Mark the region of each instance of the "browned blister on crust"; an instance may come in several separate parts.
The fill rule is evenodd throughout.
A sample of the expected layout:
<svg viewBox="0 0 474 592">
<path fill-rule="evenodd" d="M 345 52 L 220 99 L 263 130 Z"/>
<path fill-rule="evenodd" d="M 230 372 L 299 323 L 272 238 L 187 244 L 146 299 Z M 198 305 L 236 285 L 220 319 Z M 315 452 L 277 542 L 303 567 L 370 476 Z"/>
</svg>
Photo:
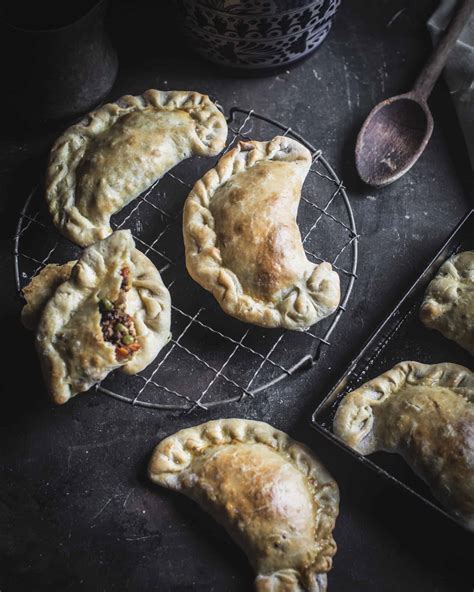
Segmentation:
<svg viewBox="0 0 474 592">
<path fill-rule="evenodd" d="M 196 501 L 217 520 L 221 523 L 246 553 L 256 572 L 255 589 L 259 592 L 325 592 L 327 583 L 326 574 L 331 568 L 336 548 L 332 533 L 338 513 L 339 499 L 337 484 L 309 449 L 266 423 L 241 419 L 220 419 L 183 430 L 163 440 L 155 449 L 149 465 L 149 475 L 153 482 L 183 493 Z"/>
</svg>

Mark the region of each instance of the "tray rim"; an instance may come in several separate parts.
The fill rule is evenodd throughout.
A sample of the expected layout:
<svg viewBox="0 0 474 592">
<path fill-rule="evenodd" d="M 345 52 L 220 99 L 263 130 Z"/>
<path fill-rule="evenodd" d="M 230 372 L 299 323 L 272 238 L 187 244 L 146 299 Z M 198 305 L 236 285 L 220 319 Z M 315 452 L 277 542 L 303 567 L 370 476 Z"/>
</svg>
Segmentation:
<svg viewBox="0 0 474 592">
<path fill-rule="evenodd" d="M 456 240 L 456 236 L 471 224 L 474 229 L 474 207 L 465 213 L 455 226 L 436 253 L 423 268 L 417 278 L 371 334 L 364 344 L 360 351 L 350 362 L 334 384 L 320 401 L 311 415 L 310 426 L 351 456 L 360 463 L 368 467 L 381 476 L 405 491 L 410 493 L 430 507 L 443 515 L 459 527 L 463 528 L 456 518 L 435 501 L 430 500 L 377 464 L 368 457 L 362 455 L 348 446 L 331 431 L 317 421 L 317 417 L 344 386 L 354 369 L 391 321 L 393 316 L 413 294 L 428 275 L 433 272 L 433 267 L 445 253 L 451 243 Z"/>
</svg>

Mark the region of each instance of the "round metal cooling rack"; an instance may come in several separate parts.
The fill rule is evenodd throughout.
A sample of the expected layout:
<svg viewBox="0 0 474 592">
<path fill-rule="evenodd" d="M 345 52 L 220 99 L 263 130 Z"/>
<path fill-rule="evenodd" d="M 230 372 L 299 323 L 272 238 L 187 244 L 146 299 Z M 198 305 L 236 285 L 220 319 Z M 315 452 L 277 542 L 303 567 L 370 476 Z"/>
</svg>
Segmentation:
<svg viewBox="0 0 474 592">
<path fill-rule="evenodd" d="M 312 153 L 313 163 L 304 185 L 298 215 L 298 221 L 307 257 L 314 262 L 330 261 L 341 277 L 341 303 L 335 314 L 303 332 L 261 328 L 239 322 L 223 313 L 212 296 L 193 281 L 186 272 L 181 228 L 182 206 L 191 187 L 218 159 L 191 159 L 180 164 L 115 216 L 112 225 L 114 229 L 130 228 L 136 244 L 156 265 L 170 291 L 172 300 L 172 339 L 148 368 L 136 376 L 128 376 L 117 370 L 96 386 L 97 390 L 122 401 L 147 408 L 190 411 L 196 408 L 206 409 L 252 397 L 300 370 L 309 367 L 320 358 L 322 349 L 330 346 L 330 337 L 346 308 L 356 277 L 358 250 L 358 237 L 351 206 L 342 182 L 321 153 L 296 132 L 269 118 L 248 110 L 232 108 L 228 119 L 229 135 L 228 150 L 240 139 L 268 140 L 277 135 L 288 135 L 306 146 Z M 62 263 L 78 257 L 81 249 L 58 234 L 51 222 L 45 203 L 42 186 L 38 186 L 29 196 L 20 215 L 14 242 L 14 258 L 17 293 L 48 263 Z"/>
</svg>

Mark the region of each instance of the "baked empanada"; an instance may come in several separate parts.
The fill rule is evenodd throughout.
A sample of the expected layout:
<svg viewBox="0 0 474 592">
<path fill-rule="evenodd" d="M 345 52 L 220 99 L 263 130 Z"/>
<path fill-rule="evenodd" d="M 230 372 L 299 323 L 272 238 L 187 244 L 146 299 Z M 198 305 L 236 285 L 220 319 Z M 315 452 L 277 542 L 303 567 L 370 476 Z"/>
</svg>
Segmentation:
<svg viewBox="0 0 474 592">
<path fill-rule="evenodd" d="M 459 365 L 448 363 L 429 365 L 413 362 L 401 362 L 389 371 L 372 380 L 345 396 L 338 408 L 334 421 L 334 433 L 348 445 L 365 456 L 379 450 L 400 453 L 416 473 L 426 481 L 433 493 L 453 516 L 466 528 L 474 531 L 474 373 Z"/>
<path fill-rule="evenodd" d="M 206 156 L 218 154 L 224 147 L 227 135 L 227 125 L 223 115 L 209 97 L 196 92 L 147 90 L 143 95 L 133 96 L 127 95 L 92 112 L 79 123 L 66 130 L 55 143 L 52 149 L 47 173 L 46 198 L 54 223 L 61 232 L 78 245 L 87 246 L 111 234 L 110 218 L 178 163 L 194 154 Z"/>
<path fill-rule="evenodd" d="M 223 525 L 247 555 L 256 572 L 255 589 L 260 592 L 323 592 L 327 586 L 327 573 L 331 568 L 336 547 L 332 534 L 339 507 L 339 496 L 337 484 L 309 449 L 265 423 L 241 419 L 220 419 L 182 430 L 162 441 L 155 449 L 149 465 L 149 475 L 152 481 L 163 486 L 183 493 L 197 502 Z"/>
<path fill-rule="evenodd" d="M 420 311 L 420 318 L 427 327 L 438 330 L 446 337 L 455 341 L 474 356 L 474 251 L 466 251 L 453 256 L 442 265 L 434 279 L 429 283 Z"/>
<path fill-rule="evenodd" d="M 23 290 L 27 303 L 21 317 L 27 327 L 36 330 L 36 346 L 48 389 L 55 403 L 64 403 L 77 393 L 84 391 L 107 376 L 113 369 L 120 368 L 131 375 L 145 368 L 156 356 L 170 338 L 170 297 L 157 269 L 147 257 L 135 248 L 130 231 L 117 231 L 107 238 L 84 250 L 78 262 L 70 262 L 61 266 L 48 266 Z"/>
<path fill-rule="evenodd" d="M 289 329 L 305 329 L 335 311 L 340 301 L 339 277 L 326 262 L 317 265 L 307 260 L 296 220 L 302 185 L 311 165 L 311 154 L 303 145 L 287 137 L 277 137 L 268 142 L 241 142 L 221 158 L 215 167 L 196 183 L 185 203 L 183 227 L 187 269 L 195 281 L 212 293 L 226 313 L 243 321 L 266 327 L 283 327 Z"/>
</svg>

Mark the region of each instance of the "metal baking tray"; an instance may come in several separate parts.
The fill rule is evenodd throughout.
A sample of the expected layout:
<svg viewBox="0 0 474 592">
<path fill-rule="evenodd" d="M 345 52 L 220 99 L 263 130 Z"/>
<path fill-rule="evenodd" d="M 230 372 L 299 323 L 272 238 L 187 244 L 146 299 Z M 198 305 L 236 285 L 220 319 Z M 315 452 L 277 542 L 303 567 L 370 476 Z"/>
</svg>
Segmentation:
<svg viewBox="0 0 474 592">
<path fill-rule="evenodd" d="M 345 394 L 357 388 L 364 383 L 391 368 L 400 361 L 411 360 L 426 363 L 453 362 L 473 370 L 474 362 L 470 354 L 452 341 L 445 338 L 438 331 L 426 329 L 417 316 L 427 286 L 443 262 L 457 252 L 474 249 L 474 210 L 471 210 L 460 222 L 442 247 L 405 295 L 371 336 L 368 341 L 324 399 L 319 404 L 312 416 L 311 425 L 330 440 L 346 451 L 359 461 L 417 497 L 449 518 L 453 519 L 432 495 L 426 484 L 414 473 L 399 455 L 381 452 L 365 457 L 350 448 L 335 436 L 332 431 L 333 419 L 338 406 Z"/>
</svg>

